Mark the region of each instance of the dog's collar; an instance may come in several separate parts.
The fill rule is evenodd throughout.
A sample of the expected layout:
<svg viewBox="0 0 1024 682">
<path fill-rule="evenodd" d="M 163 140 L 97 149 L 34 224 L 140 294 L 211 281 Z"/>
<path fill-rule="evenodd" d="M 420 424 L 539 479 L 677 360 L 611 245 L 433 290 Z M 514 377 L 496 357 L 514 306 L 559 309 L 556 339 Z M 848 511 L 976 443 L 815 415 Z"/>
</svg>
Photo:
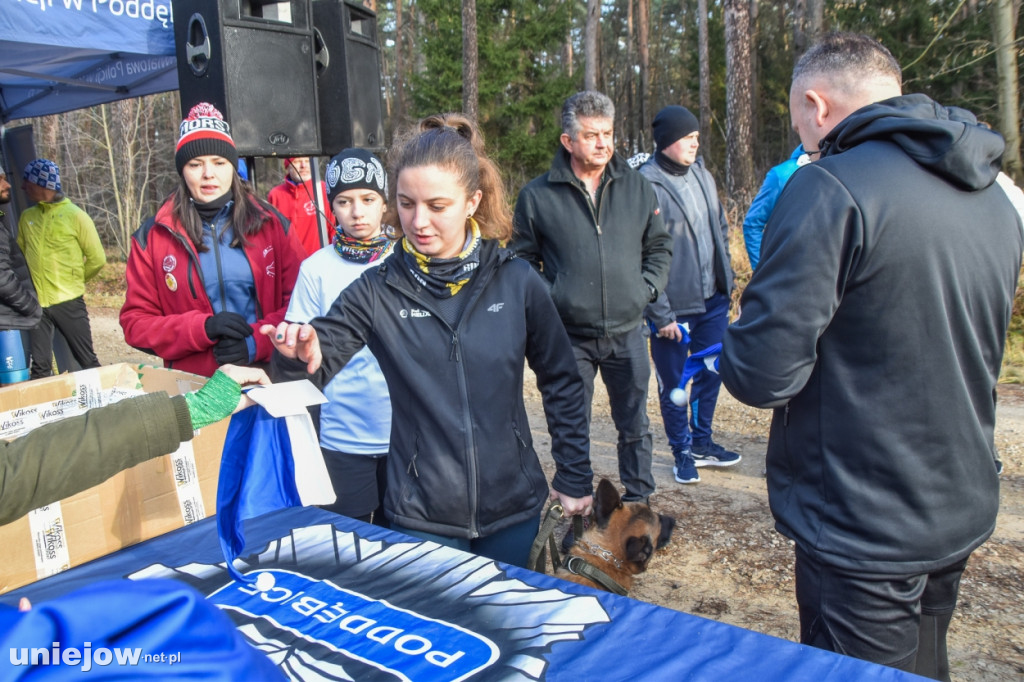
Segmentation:
<svg viewBox="0 0 1024 682">
<path fill-rule="evenodd" d="M 574 555 L 569 555 L 566 559 L 564 565 L 567 570 L 572 573 L 586 578 L 601 586 L 608 591 L 625 597 L 629 593 L 625 588 L 601 570 L 596 568 L 581 557 Z"/>
<path fill-rule="evenodd" d="M 608 550 L 602 547 L 591 544 L 581 539 L 577 539 L 576 544 L 590 554 L 612 564 L 619 570 L 623 570 L 621 560 Z"/>
</svg>

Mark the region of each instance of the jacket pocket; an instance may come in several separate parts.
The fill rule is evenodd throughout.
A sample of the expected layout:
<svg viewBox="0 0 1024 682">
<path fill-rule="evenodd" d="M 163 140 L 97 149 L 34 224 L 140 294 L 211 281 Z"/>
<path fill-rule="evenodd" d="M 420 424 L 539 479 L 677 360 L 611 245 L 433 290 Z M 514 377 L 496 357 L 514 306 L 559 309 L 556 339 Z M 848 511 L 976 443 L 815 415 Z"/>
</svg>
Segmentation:
<svg viewBox="0 0 1024 682">
<path fill-rule="evenodd" d="M 521 492 L 525 506 L 533 506 L 538 498 L 547 495 L 547 481 L 535 450 L 532 444 L 532 436 L 528 429 L 522 431 L 517 422 L 512 422 L 512 430 L 516 440 L 520 473 L 526 486 Z"/>
</svg>

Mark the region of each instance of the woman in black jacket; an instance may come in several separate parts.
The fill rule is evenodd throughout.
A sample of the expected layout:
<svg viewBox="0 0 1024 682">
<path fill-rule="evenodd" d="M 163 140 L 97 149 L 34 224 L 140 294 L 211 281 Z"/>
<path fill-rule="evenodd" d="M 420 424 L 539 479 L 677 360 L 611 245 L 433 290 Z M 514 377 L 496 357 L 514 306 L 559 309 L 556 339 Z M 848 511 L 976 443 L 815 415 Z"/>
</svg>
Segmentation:
<svg viewBox="0 0 1024 682">
<path fill-rule="evenodd" d="M 389 202 L 398 219 L 384 221 L 401 227 L 402 242 L 380 267 L 366 273 L 344 291 L 326 316 L 303 325 L 285 323 L 261 327 L 284 357 L 298 359 L 320 381 L 328 380 L 365 344 L 376 356 L 390 388 L 393 413 L 385 513 L 396 530 L 509 563 L 524 565 L 549 491 L 535 451 L 523 400 L 524 358 L 530 363 L 542 393 L 556 468 L 550 497 L 559 499 L 567 514 L 590 512 L 592 479 L 583 386 L 567 335 L 540 275 L 500 244 L 511 236 L 511 221 L 498 171 L 483 152 L 483 140 L 468 119 L 455 113 L 427 118 L 396 143 L 389 160 L 395 180 Z"/>
</svg>

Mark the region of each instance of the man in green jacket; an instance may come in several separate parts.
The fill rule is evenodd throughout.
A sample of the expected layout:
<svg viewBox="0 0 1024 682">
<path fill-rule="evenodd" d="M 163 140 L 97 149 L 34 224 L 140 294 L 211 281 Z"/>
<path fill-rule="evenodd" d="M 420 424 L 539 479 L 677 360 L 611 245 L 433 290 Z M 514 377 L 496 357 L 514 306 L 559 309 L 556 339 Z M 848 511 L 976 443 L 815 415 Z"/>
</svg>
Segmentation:
<svg viewBox="0 0 1024 682">
<path fill-rule="evenodd" d="M 646 180 L 613 151 L 614 105 L 605 94 L 586 90 L 570 97 L 563 106 L 561 145 L 548 172 L 527 184 L 520 192 L 515 209 L 515 235 L 511 246 L 538 269 L 551 286 L 550 292 L 572 343 L 578 367 L 585 382 L 588 421 L 596 372 L 600 370 L 618 433 L 619 476 L 626 493 L 623 500 L 646 500 L 654 490 L 651 437 L 646 405 L 650 372 L 643 310 L 666 286 L 671 257 L 671 240 L 662 220 L 654 191 Z"/>
<path fill-rule="evenodd" d="M 42 319 L 31 335 L 31 379 L 50 376 L 52 372 L 53 334 L 55 326 L 66 339 L 73 356 L 82 369 L 98 367 L 99 363 L 94 352 L 89 318 L 84 299 L 85 283 L 97 275 L 106 262 L 104 251 L 94 224 L 90 217 L 61 193 L 59 169 L 55 163 L 46 159 L 35 159 L 24 170 L 22 187 L 33 206 L 25 211 L 19 219 L 18 243 L 25 255 L 43 313 Z"/>
</svg>

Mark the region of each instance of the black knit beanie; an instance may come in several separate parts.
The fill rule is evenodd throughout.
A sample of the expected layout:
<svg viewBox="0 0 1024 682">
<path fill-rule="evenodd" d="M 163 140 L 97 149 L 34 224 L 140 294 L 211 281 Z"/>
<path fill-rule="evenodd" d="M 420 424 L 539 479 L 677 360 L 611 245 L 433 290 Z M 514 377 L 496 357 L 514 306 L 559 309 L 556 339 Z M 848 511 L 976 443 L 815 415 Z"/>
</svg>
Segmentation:
<svg viewBox="0 0 1024 682">
<path fill-rule="evenodd" d="M 349 148 L 341 151 L 331 159 L 327 167 L 325 177 L 329 203 L 333 204 L 335 197 L 341 192 L 354 189 L 368 189 L 379 193 L 386 204 L 388 197 L 387 177 L 381 162 L 375 155 L 365 149 Z"/>
<path fill-rule="evenodd" d="M 654 140 L 658 149 L 663 150 L 685 136 L 699 130 L 699 122 L 696 116 L 683 106 L 669 105 L 658 112 L 652 123 L 652 132 Z"/>
<path fill-rule="evenodd" d="M 203 102 L 192 107 L 187 117 L 181 122 L 179 139 L 176 149 L 175 160 L 178 173 L 182 174 L 184 167 L 191 159 L 201 156 L 211 155 L 220 156 L 228 160 L 233 166 L 237 166 L 238 154 L 230 133 L 230 127 L 219 110 L 209 103 Z"/>
</svg>

